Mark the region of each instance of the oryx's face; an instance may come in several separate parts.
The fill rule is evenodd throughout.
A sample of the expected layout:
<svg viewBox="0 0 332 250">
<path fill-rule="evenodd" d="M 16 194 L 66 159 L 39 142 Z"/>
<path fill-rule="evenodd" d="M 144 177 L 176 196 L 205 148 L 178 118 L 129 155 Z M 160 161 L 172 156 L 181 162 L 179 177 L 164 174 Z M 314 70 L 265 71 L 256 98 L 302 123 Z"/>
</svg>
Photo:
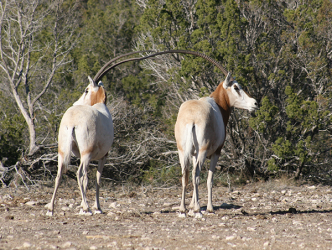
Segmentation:
<svg viewBox="0 0 332 250">
<path fill-rule="evenodd" d="M 106 104 L 106 95 L 105 91 L 101 82 L 100 81 L 98 85 L 89 77 L 90 84 L 87 86 L 83 94 L 73 105 L 85 105 L 92 106 L 97 103 L 102 103 Z"/>
<path fill-rule="evenodd" d="M 228 74 L 223 84 L 224 89 L 227 91 L 229 99 L 230 106 L 242 109 L 245 109 L 251 112 L 259 108 L 256 100 L 248 95 L 242 88 L 238 82 L 234 80 L 230 82 L 230 74 Z"/>
</svg>

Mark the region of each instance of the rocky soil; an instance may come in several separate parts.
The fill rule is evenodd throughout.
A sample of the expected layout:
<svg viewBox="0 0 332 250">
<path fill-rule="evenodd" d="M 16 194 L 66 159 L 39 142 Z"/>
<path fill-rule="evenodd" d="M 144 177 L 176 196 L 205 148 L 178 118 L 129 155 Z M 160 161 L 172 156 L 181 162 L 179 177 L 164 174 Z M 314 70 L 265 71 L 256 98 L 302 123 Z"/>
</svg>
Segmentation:
<svg viewBox="0 0 332 250">
<path fill-rule="evenodd" d="M 45 216 L 46 210 L 43 206 L 51 200 L 53 188 L 43 186 L 39 187 L 31 187 L 29 192 L 25 187 L 0 189 L 0 249 L 233 249 L 332 249 L 332 187 L 326 186 L 302 185 L 298 186 L 280 181 L 257 183 L 235 188 L 230 193 L 226 187 L 214 187 L 213 192 L 214 214 L 204 213 L 207 202 L 207 192 L 204 183 L 200 187 L 200 202 L 203 211 L 203 218 L 197 219 L 192 217 L 180 218 L 177 212 L 180 202 L 181 187 L 164 188 L 138 187 L 127 186 L 103 189 L 100 195 L 103 214 L 88 216 L 77 215 L 81 201 L 78 187 L 72 187 L 61 185 L 57 197 L 54 217 Z M 94 187 L 88 191 L 89 203 L 93 205 L 94 193 Z M 189 189 L 187 197 L 188 205 L 191 195 Z"/>
</svg>

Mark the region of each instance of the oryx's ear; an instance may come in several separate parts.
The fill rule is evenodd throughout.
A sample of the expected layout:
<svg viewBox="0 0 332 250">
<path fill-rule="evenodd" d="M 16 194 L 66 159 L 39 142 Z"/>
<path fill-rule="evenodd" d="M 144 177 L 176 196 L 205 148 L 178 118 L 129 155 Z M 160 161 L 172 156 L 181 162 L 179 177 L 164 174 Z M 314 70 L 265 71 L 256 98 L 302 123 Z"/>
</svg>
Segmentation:
<svg viewBox="0 0 332 250">
<path fill-rule="evenodd" d="M 93 87 L 97 86 L 97 85 L 89 75 L 88 77 L 90 85 L 95 86 Z"/>
<path fill-rule="evenodd" d="M 230 72 L 229 71 L 226 77 L 226 78 L 223 83 L 223 86 L 226 90 L 230 85 L 230 84 L 232 81 L 232 77 Z"/>
</svg>

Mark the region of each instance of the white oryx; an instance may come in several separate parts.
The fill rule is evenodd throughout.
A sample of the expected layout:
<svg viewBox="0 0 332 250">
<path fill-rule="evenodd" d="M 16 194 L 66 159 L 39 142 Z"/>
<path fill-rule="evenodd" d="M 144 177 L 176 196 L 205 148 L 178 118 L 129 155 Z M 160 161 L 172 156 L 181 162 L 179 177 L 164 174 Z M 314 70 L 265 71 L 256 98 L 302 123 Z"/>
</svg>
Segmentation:
<svg viewBox="0 0 332 250">
<path fill-rule="evenodd" d="M 228 122 L 232 107 L 235 107 L 252 111 L 258 108 L 256 100 L 250 97 L 241 87 L 238 82 L 233 79 L 230 73 L 228 73 L 224 82 L 219 84 L 215 91 L 209 97 L 205 97 L 198 100 L 190 100 L 183 103 L 180 108 L 175 126 L 175 136 L 177 144 L 180 162 L 182 170 L 182 198 L 180 208 L 180 216 L 185 216 L 186 207 L 185 206 L 185 198 L 186 186 L 188 182 L 189 174 L 190 159 L 192 156 L 193 162 L 192 178 L 193 188 L 193 193 L 192 200 L 189 207 L 192 208 L 197 217 L 201 217 L 198 192 L 199 176 L 201 169 L 207 156 L 211 158 L 207 181 L 208 197 L 207 212 L 213 212 L 212 199 L 212 190 L 213 174 L 222 148 L 226 137 L 226 127 Z"/>
<path fill-rule="evenodd" d="M 55 196 L 61 180 L 62 173 L 65 172 L 70 161 L 72 151 L 75 156 L 80 158 L 80 164 L 77 173 L 78 184 L 82 198 L 81 209 L 80 214 L 91 214 L 86 197 L 86 191 L 88 182 L 87 171 L 90 160 L 98 160 L 98 166 L 96 178 L 96 194 L 94 208 L 96 213 L 102 213 L 99 201 L 99 190 L 100 180 L 107 154 L 112 145 L 114 136 L 113 127 L 113 123 L 111 115 L 106 105 L 107 96 L 101 82 L 97 84 L 89 77 L 90 83 L 81 97 L 65 113 L 60 124 L 58 140 L 58 171 L 55 183 L 54 192 L 51 201 L 47 206 L 48 210 L 47 215 L 53 216 L 53 212 Z"/>
<path fill-rule="evenodd" d="M 51 202 L 46 205 L 48 210 L 46 215 L 53 216 L 54 203 L 57 190 L 59 186 L 62 174 L 66 171 L 71 157 L 71 151 L 75 156 L 80 158 L 80 164 L 77 173 L 78 184 L 82 198 L 81 209 L 80 214 L 92 214 L 89 208 L 86 197 L 86 191 L 88 182 L 87 171 L 90 160 L 98 160 L 98 165 L 96 177 L 96 193 L 95 202 L 93 208 L 95 213 L 102 213 L 99 201 L 99 188 L 101 176 L 108 152 L 112 145 L 114 137 L 113 123 L 111 115 L 106 105 L 107 97 L 105 90 L 101 82 L 97 83 L 114 65 L 110 66 L 113 62 L 120 58 L 133 54 L 140 53 L 140 51 L 125 54 L 112 59 L 102 67 L 93 79 L 89 78 L 90 83 L 81 97 L 64 114 L 60 124 L 58 139 L 58 170 L 55 182 L 55 186 Z"/>
</svg>

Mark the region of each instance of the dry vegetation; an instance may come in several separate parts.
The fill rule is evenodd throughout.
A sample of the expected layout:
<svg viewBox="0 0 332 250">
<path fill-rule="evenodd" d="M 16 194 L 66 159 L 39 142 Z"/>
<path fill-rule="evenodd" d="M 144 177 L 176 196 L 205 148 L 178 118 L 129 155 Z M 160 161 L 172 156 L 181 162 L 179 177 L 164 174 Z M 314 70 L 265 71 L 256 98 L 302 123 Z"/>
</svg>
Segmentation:
<svg viewBox="0 0 332 250">
<path fill-rule="evenodd" d="M 195 249 L 330 249 L 332 245 L 332 227 L 331 214 L 332 189 L 328 186 L 317 186 L 306 184 L 299 185 L 285 179 L 277 181 L 250 184 L 230 189 L 221 186 L 215 187 L 213 192 L 214 214 L 203 214 L 203 219 L 196 219 L 191 217 L 179 218 L 177 212 L 180 202 L 180 186 L 175 186 L 167 189 L 139 186 L 128 186 L 104 187 L 101 193 L 101 204 L 104 214 L 89 216 L 78 216 L 78 207 L 81 201 L 78 189 L 74 180 L 69 180 L 60 186 L 56 202 L 55 213 L 53 217 L 45 216 L 46 210 L 43 206 L 50 201 L 53 186 L 33 186 L 29 191 L 24 187 L 0 189 L 0 249 Z M 207 202 L 205 183 L 200 185 L 201 205 L 205 211 Z M 91 204 L 94 197 L 94 187 L 88 191 L 88 198 Z M 189 190 L 187 204 L 191 195 Z"/>
</svg>

